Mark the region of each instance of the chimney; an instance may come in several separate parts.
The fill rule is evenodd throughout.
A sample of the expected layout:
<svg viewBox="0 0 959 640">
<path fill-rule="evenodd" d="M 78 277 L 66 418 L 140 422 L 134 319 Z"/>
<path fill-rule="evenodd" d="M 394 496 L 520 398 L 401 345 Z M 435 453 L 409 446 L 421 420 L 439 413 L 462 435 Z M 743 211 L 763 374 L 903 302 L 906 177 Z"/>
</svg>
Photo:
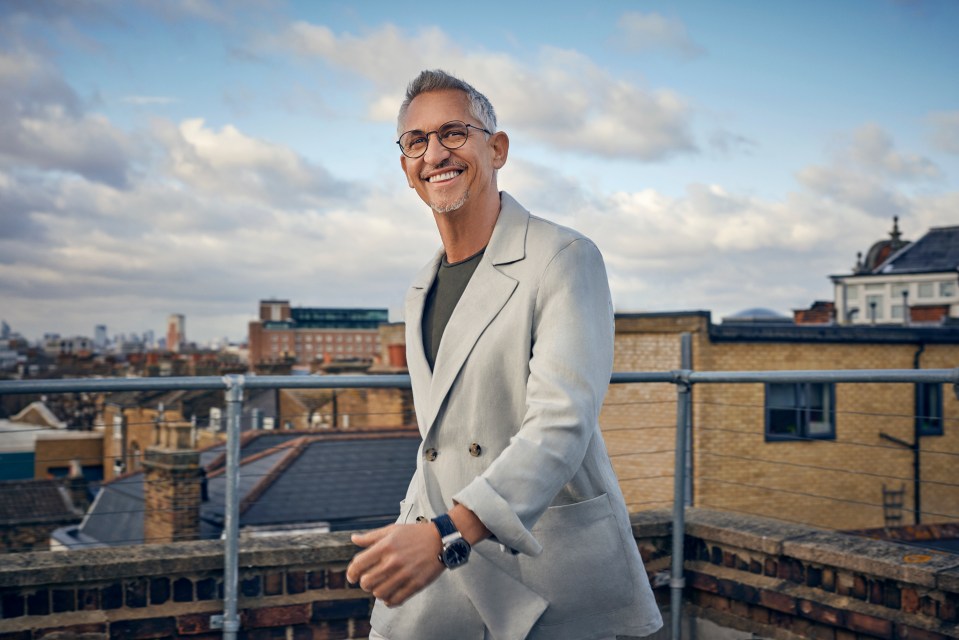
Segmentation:
<svg viewBox="0 0 959 640">
<path fill-rule="evenodd" d="M 199 452 L 195 450 L 194 426 L 187 422 L 168 422 L 164 420 L 157 423 L 157 442 L 146 450 L 143 462 L 145 477 L 144 498 L 145 502 L 144 543 L 165 543 L 199 539 L 199 513 L 201 498 L 202 473 Z"/>
<path fill-rule="evenodd" d="M 71 461 L 69 474 L 66 483 L 66 487 L 72 503 L 74 507 L 77 511 L 82 513 L 86 511 L 90 504 L 89 492 L 88 491 L 89 484 L 84 476 L 81 464 L 79 460 L 75 459 Z"/>
</svg>

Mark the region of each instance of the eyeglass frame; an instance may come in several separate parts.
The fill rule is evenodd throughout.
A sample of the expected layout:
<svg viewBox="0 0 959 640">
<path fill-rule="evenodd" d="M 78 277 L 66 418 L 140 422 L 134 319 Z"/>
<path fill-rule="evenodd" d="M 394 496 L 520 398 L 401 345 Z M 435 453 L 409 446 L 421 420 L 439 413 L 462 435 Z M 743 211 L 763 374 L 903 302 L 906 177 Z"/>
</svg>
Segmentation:
<svg viewBox="0 0 959 640">
<path fill-rule="evenodd" d="M 410 155 L 404 148 L 401 142 L 404 136 L 420 130 L 409 130 L 403 133 L 395 142 L 400 149 L 402 154 L 411 159 L 417 159 L 424 156 L 428 149 L 431 134 L 436 134 L 437 141 L 446 149 L 451 151 L 464 147 L 469 138 L 469 129 L 476 129 L 483 132 L 488 135 L 494 135 L 489 129 L 458 120 L 453 120 L 442 124 L 437 130 L 423 132 L 426 142 L 422 153 L 415 155 Z M 466 129 L 466 136 L 461 145 L 454 147 L 450 147 L 446 145 L 440 135 L 440 131 L 445 127 L 454 123 L 460 123 L 464 125 Z"/>
</svg>

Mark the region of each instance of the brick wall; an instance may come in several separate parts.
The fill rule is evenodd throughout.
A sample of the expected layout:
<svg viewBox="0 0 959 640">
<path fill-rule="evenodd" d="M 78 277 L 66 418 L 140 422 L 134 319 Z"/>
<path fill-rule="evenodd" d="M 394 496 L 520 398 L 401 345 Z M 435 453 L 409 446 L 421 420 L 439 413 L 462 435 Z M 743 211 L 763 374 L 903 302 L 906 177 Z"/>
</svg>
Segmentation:
<svg viewBox="0 0 959 640">
<path fill-rule="evenodd" d="M 69 468 L 72 460 L 78 460 L 83 467 L 100 467 L 104 464 L 103 447 L 103 434 L 96 432 L 83 432 L 51 430 L 38 437 L 35 446 L 34 477 L 39 479 L 53 477 L 53 470 L 59 471 L 62 477 L 64 469 Z"/>
<path fill-rule="evenodd" d="M 698 384 L 692 390 L 694 505 L 769 516 L 827 528 L 858 529 L 884 526 L 883 484 L 896 489 L 905 484 L 904 524 L 912 524 L 913 497 L 913 452 L 881 438 L 881 432 L 910 443 L 914 429 L 914 386 L 910 384 L 836 384 L 836 439 L 821 441 L 766 442 L 765 435 L 765 390 L 762 384 Z M 615 371 L 669 371 L 680 367 L 680 333 L 691 332 L 693 340 L 693 368 L 700 371 L 854 369 L 911 369 L 918 346 L 909 344 L 711 342 L 708 333 L 708 316 L 691 314 L 616 317 Z M 612 384 L 600 418 L 605 439 L 631 511 L 661 507 L 671 501 L 675 430 L 676 388 L 671 384 Z M 943 413 L 946 418 L 945 435 L 921 437 L 921 505 L 923 522 L 940 522 L 959 519 L 959 489 L 954 482 L 955 457 L 959 450 L 959 404 L 949 385 L 943 385 Z M 920 357 L 921 368 L 951 368 L 959 365 L 959 345 L 927 345 Z"/>
<path fill-rule="evenodd" d="M 686 516 L 685 559 L 686 597 L 689 613 L 768 638 L 809 638 L 833 640 L 945 640 L 959 636 L 959 556 L 925 551 L 916 547 L 852 536 L 774 520 L 710 510 L 689 509 Z M 668 553 L 669 532 L 656 538 L 643 536 L 657 526 L 669 527 L 665 512 L 648 512 L 634 517 L 634 531 L 644 556 L 661 564 Z"/>
<path fill-rule="evenodd" d="M 8 553 L 49 550 L 51 533 L 58 528 L 80 522 L 81 516 L 64 516 L 59 518 L 45 518 L 40 521 L 23 520 L 13 523 L 0 523 L 0 554 Z"/>
<path fill-rule="evenodd" d="M 310 416 L 312 412 L 321 415 L 322 424 L 329 427 L 333 420 L 333 407 L 332 394 L 336 394 L 336 428 L 352 430 L 415 427 L 415 416 L 413 412 L 412 394 L 409 389 L 379 388 L 364 388 L 360 389 L 314 390 L 280 390 L 278 428 L 283 428 L 288 421 L 297 430 L 311 429 Z"/>
<path fill-rule="evenodd" d="M 685 606 L 691 614 L 767 638 L 847 640 L 946 640 L 959 637 L 959 556 L 928 553 L 914 547 L 840 534 L 769 519 L 701 509 L 688 509 L 686 516 Z M 222 542 L 207 541 L 176 544 L 13 555 L 0 566 L 0 640 L 81 638 L 85 640 L 186 638 L 195 640 L 220 638 L 220 631 L 211 628 L 210 616 L 222 613 Z M 242 638 L 349 639 L 368 636 L 371 602 L 367 594 L 345 583 L 345 566 L 355 551 L 348 532 L 241 540 L 239 606 Z M 660 573 L 670 568 L 671 532 L 669 513 L 660 509 L 633 515 L 633 532 L 650 574 Z M 656 589 L 657 600 L 665 604 L 669 598 L 668 588 Z"/>
<path fill-rule="evenodd" d="M 21 640 L 45 638 L 83 638 L 87 640 L 122 640 L 187 638 L 197 640 L 220 638 L 223 632 L 211 628 L 210 616 L 223 613 L 222 545 L 216 541 L 173 544 L 105 549 L 39 554 L 20 554 L 0 568 L 0 640 Z M 243 639 L 280 638 L 339 640 L 368 637 L 371 602 L 365 593 L 346 584 L 344 567 L 355 550 L 346 533 L 243 540 L 240 560 L 239 607 Z"/>
</svg>

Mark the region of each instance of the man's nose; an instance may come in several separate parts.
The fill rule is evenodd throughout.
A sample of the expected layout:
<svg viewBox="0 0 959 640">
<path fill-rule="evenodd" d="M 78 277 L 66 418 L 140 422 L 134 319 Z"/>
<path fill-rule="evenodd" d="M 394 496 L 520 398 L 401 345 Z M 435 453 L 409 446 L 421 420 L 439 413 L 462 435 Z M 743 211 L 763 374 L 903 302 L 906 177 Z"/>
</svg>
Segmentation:
<svg viewBox="0 0 959 640">
<path fill-rule="evenodd" d="M 424 158 L 425 162 L 430 165 L 436 165 L 450 156 L 450 151 L 443 146 L 440 142 L 439 133 L 430 133 L 430 138 Z"/>
</svg>

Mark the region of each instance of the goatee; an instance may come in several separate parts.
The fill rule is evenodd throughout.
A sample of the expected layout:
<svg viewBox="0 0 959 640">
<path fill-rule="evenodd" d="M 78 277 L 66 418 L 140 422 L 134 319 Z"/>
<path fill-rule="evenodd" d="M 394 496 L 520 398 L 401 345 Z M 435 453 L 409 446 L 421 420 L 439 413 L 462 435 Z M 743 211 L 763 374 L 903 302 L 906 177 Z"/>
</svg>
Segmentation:
<svg viewBox="0 0 959 640">
<path fill-rule="evenodd" d="M 459 209 L 465 204 L 469 196 L 469 191 L 467 191 L 458 199 L 451 203 L 442 204 L 435 202 L 431 202 L 430 205 L 431 209 L 437 213 L 444 214 L 450 213 Z"/>
</svg>

